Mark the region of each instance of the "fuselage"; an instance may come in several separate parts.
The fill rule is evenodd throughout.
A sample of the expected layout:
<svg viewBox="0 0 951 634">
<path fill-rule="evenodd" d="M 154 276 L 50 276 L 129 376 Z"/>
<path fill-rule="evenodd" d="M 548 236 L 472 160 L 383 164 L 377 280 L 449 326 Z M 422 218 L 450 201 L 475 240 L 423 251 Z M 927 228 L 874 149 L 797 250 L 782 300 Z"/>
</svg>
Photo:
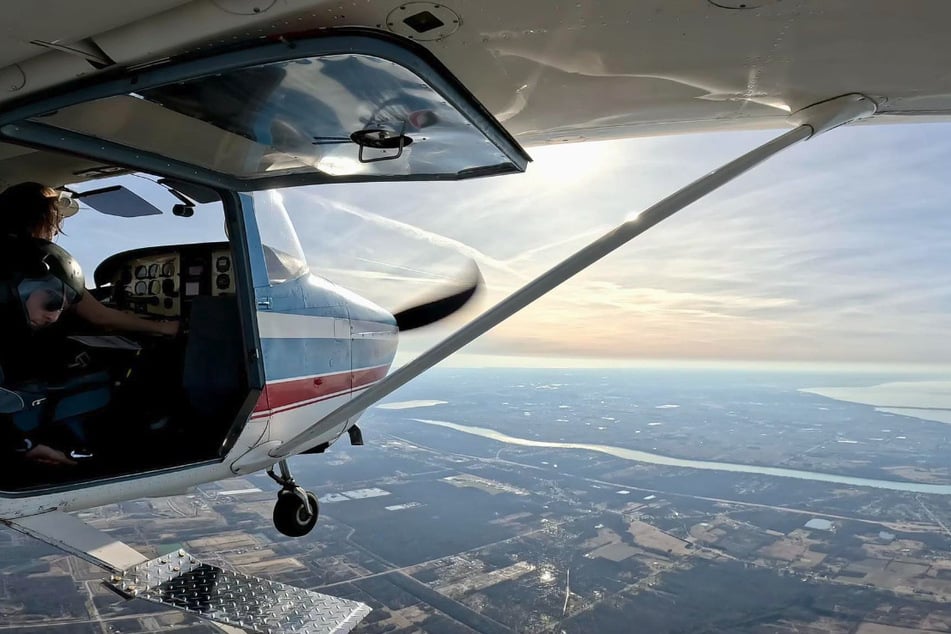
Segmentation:
<svg viewBox="0 0 951 634">
<path fill-rule="evenodd" d="M 387 310 L 308 271 L 297 278 L 256 289 L 257 308 L 256 317 L 266 381 L 255 406 L 230 450 L 220 462 L 190 465 L 158 472 L 137 474 L 109 481 L 80 483 L 49 492 L 26 493 L 0 498 L 0 519 L 14 518 L 54 509 L 73 511 L 136 498 L 180 493 L 194 486 L 266 468 L 276 461 L 267 454 L 271 448 L 296 435 L 384 377 L 393 362 L 399 340 L 395 320 Z M 332 444 L 356 419 L 352 418 L 315 441 L 314 447 Z"/>
<path fill-rule="evenodd" d="M 257 317 L 267 383 L 251 418 L 252 425 L 266 420 L 268 440 L 289 439 L 387 375 L 396 353 L 398 334 L 395 319 L 385 309 L 318 276 L 308 275 L 284 284 L 257 290 L 258 307 Z M 355 421 L 351 420 L 315 440 L 314 447 L 332 442 Z M 239 459 L 237 471 L 246 471 L 250 464 Z"/>
</svg>

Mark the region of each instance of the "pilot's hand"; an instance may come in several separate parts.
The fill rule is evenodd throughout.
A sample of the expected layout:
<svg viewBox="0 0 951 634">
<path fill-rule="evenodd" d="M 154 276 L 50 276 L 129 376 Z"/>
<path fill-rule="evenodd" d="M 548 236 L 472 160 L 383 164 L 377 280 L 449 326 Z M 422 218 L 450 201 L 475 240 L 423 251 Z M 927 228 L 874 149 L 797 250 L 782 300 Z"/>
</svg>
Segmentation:
<svg viewBox="0 0 951 634">
<path fill-rule="evenodd" d="M 159 334 L 173 337 L 178 335 L 180 328 L 180 321 L 176 320 L 164 321 L 156 322 L 156 332 Z"/>
<path fill-rule="evenodd" d="M 68 457 L 62 452 L 45 445 L 37 445 L 23 455 L 25 459 L 43 464 L 54 465 L 75 465 L 78 463 Z"/>
</svg>

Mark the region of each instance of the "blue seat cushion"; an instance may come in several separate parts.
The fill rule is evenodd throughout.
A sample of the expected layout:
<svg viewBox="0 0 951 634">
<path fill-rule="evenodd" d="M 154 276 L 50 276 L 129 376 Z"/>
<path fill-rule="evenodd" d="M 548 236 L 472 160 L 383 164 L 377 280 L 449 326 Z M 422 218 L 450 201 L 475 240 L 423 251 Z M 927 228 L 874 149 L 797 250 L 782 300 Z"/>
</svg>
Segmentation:
<svg viewBox="0 0 951 634">
<path fill-rule="evenodd" d="M 94 412 L 105 407 L 111 400 L 111 382 L 108 372 L 97 372 L 72 378 L 60 385 L 53 387 L 35 383 L 19 385 L 13 391 L 23 399 L 25 406 L 23 410 L 13 414 L 12 419 L 16 427 L 25 432 L 33 432 L 43 421 L 56 422 Z M 51 416 L 48 407 L 54 407 Z"/>
</svg>

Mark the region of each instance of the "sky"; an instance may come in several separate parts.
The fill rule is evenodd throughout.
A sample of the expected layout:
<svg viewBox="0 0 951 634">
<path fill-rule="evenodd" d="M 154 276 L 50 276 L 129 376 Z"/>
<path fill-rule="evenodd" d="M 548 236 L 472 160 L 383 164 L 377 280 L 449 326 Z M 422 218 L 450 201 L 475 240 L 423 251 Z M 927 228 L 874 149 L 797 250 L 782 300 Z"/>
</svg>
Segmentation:
<svg viewBox="0 0 951 634">
<path fill-rule="evenodd" d="M 951 125 L 926 124 L 844 128 L 796 146 L 655 227 L 500 326 L 463 352 L 489 357 L 565 358 L 621 363 L 633 359 L 939 363 L 949 362 L 951 226 L 951 187 L 944 173 L 951 157 Z M 313 266 L 387 307 L 399 307 L 463 268 L 467 257 L 476 260 L 487 282 L 477 307 L 483 310 L 619 223 L 710 170 L 778 134 L 774 132 L 738 132 L 580 144 L 529 149 L 534 159 L 526 174 L 463 183 L 389 184 L 313 188 L 287 197 Z M 403 342 L 410 351 L 434 342 L 433 332 Z"/>
<path fill-rule="evenodd" d="M 940 364 L 951 362 L 951 214 L 951 183 L 945 173 L 951 161 L 951 124 L 850 126 L 795 146 L 643 234 L 470 345 L 452 361 L 456 365 L 622 365 L 643 360 Z M 486 284 L 471 307 L 445 325 L 401 337 L 401 359 L 405 361 L 597 237 L 673 191 L 781 132 L 714 133 L 528 148 L 534 160 L 525 174 L 450 183 L 388 183 L 318 186 L 284 191 L 284 200 L 313 271 L 394 310 L 460 281 L 470 259 L 477 263 Z M 129 221 L 129 231 L 95 212 L 85 210 L 67 222 L 63 246 L 77 254 L 90 280 L 95 264 L 109 254 L 148 243 L 223 239 L 221 216 L 205 211 L 188 220 L 167 216 Z"/>
</svg>

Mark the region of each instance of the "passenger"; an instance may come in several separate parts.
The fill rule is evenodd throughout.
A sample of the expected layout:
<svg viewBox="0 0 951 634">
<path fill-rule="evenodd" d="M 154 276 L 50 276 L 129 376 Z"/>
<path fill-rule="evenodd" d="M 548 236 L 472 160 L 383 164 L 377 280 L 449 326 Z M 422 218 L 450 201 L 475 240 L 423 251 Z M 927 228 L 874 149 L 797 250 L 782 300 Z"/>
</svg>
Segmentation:
<svg viewBox="0 0 951 634">
<path fill-rule="evenodd" d="M 0 394 L 0 413 L 10 415 L 26 410 L 31 399 L 37 397 L 22 389 L 24 381 L 41 377 L 45 360 L 37 344 L 37 332 L 56 322 L 65 310 L 81 301 L 84 294 L 84 280 L 80 267 L 66 251 L 49 241 L 31 238 L 21 239 L 5 238 L 0 245 L 0 333 Z M 0 426 L 0 443 L 5 452 L 21 455 L 26 461 L 52 465 L 76 465 L 75 461 L 43 440 L 46 430 L 38 429 L 25 430 L 18 427 L 12 417 L 4 416 Z"/>
<path fill-rule="evenodd" d="M 46 282 L 39 280 L 31 280 L 21 284 L 23 292 L 24 304 L 29 325 L 34 328 L 39 328 L 50 325 L 56 322 L 62 313 L 70 304 L 64 294 L 58 290 L 47 286 Z"/>
<path fill-rule="evenodd" d="M 29 237 L 52 241 L 61 231 L 63 216 L 60 210 L 60 195 L 51 188 L 35 182 L 25 182 L 12 186 L 0 193 L 0 236 L 23 238 Z M 179 332 L 179 321 L 158 321 L 146 319 L 105 306 L 89 293 L 83 293 L 73 309 L 77 316 L 87 322 L 104 329 L 158 334 L 172 336 Z"/>
</svg>

